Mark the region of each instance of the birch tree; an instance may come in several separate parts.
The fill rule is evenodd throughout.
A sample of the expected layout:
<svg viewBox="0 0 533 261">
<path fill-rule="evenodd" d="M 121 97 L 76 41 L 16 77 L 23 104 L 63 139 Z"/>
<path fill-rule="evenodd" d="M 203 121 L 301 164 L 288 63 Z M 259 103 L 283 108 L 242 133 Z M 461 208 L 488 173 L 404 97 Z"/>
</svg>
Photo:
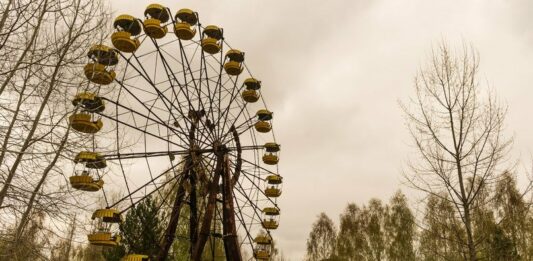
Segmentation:
<svg viewBox="0 0 533 261">
<path fill-rule="evenodd" d="M 307 241 L 307 260 L 312 261 L 318 261 L 328 259 L 333 257 L 335 253 L 335 249 L 337 233 L 336 229 L 333 222 L 325 213 L 321 213 L 318 217 L 317 221 L 313 225 Z"/>
<path fill-rule="evenodd" d="M 414 246 L 416 237 L 415 219 L 408 205 L 406 196 L 399 191 L 390 200 L 385 222 L 384 226 L 386 242 L 386 252 L 387 260 L 396 261 L 415 260 L 415 250 Z"/>
</svg>

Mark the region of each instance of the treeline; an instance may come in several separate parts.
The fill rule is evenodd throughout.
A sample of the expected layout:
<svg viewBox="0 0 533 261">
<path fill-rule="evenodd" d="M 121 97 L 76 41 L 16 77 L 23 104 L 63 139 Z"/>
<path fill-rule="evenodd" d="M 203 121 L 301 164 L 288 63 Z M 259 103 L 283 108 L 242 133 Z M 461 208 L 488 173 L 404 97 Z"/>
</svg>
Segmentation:
<svg viewBox="0 0 533 261">
<path fill-rule="evenodd" d="M 313 225 L 307 241 L 307 260 L 414 260 L 468 260 L 467 236 L 460 219 L 455 213 L 455 207 L 444 192 L 441 197 L 432 195 L 425 200 L 423 215 L 417 222 L 415 212 L 409 205 L 406 196 L 398 191 L 387 204 L 378 199 L 372 199 L 365 205 L 359 206 L 354 203 L 348 204 L 339 218 L 337 229 L 334 221 L 324 213 L 320 214 Z M 479 205 L 475 203 L 473 224 L 474 240 L 477 246 L 476 259 L 481 260 L 533 260 L 533 214 L 529 207 L 531 203 L 526 201 L 517 187 L 515 176 L 505 172 L 495 186 L 485 189 L 481 193 L 485 199 L 490 198 L 489 204 Z"/>
</svg>

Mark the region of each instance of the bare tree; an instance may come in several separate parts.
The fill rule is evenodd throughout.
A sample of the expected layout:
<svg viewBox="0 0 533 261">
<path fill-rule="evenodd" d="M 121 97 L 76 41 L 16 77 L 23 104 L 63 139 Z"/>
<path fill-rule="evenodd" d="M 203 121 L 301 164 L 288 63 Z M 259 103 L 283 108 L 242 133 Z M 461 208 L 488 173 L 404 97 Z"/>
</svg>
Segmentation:
<svg viewBox="0 0 533 261">
<path fill-rule="evenodd" d="M 106 10 L 100 1 L 80 0 L 12 0 L 1 3 L 0 28 L 0 200 L 0 221 L 4 226 L 0 234 L 0 244 L 24 251 L 24 244 L 20 243 L 28 237 L 28 229 L 32 229 L 32 236 L 38 237 L 35 231 L 48 231 L 44 242 L 54 245 L 51 234 L 61 238 L 61 230 L 75 214 L 79 205 L 66 183 L 70 175 L 72 155 L 93 141 L 70 130 L 67 118 L 74 110 L 70 100 L 76 92 L 87 88 L 87 81 L 83 75 L 82 67 L 87 60 L 86 55 L 91 45 L 100 43 L 106 33 L 108 17 Z M 0 259 L 18 259 L 9 255 L 15 251 L 0 252 Z M 37 228 L 33 221 L 37 216 L 43 221 Z M 42 251 L 50 251 L 48 246 Z M 38 253 L 49 256 L 49 253 Z M 51 230 L 46 226 L 54 226 Z M 66 236 L 72 236 L 66 231 Z"/>
<path fill-rule="evenodd" d="M 511 144 L 511 140 L 503 137 L 504 118 L 506 111 L 498 102 L 494 94 L 489 92 L 481 93 L 477 77 L 478 73 L 479 56 L 473 48 L 464 47 L 460 54 L 452 53 L 446 44 L 442 43 L 433 51 L 429 66 L 421 70 L 415 79 L 415 97 L 411 101 L 411 106 L 401 105 L 407 117 L 407 122 L 421 160 L 411 163 L 411 173 L 405 175 L 412 186 L 433 196 L 450 201 L 465 231 L 466 239 L 459 235 L 455 239 L 466 248 L 466 260 L 477 260 L 477 246 L 479 241 L 472 225 L 472 215 L 474 202 L 479 199 L 479 193 L 486 186 L 494 184 L 501 172 L 499 168 Z M 475 202 L 480 207 L 488 202 Z M 448 195 L 443 198 L 442 192 Z"/>
</svg>

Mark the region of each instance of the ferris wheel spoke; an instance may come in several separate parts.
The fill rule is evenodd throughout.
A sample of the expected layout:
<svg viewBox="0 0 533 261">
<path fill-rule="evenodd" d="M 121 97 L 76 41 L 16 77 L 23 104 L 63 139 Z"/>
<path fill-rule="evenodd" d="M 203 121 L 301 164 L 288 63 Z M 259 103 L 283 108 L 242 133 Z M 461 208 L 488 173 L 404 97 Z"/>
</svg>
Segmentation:
<svg viewBox="0 0 533 261">
<path fill-rule="evenodd" d="M 252 124 L 251 123 L 255 121 L 255 119 L 250 117 L 249 119 L 239 125 L 240 126 L 235 127 L 236 132 L 237 130 L 237 135 L 239 136 L 251 129 L 251 128 L 255 126 Z M 227 132 L 222 135 L 220 139 L 223 141 L 225 141 L 228 136 L 233 132 L 231 128 Z M 258 148 L 262 148 L 265 146 L 254 146 Z"/>
<path fill-rule="evenodd" d="M 236 183 L 238 184 L 236 191 L 244 197 L 246 202 L 249 204 L 250 204 L 252 211 L 253 209 L 253 213 L 252 217 L 249 217 L 253 220 L 257 220 L 255 218 L 256 216 L 258 220 L 259 218 L 259 222 L 261 222 L 261 209 L 255 204 L 253 200 L 251 200 L 249 196 L 244 190 L 240 182 Z"/>
<path fill-rule="evenodd" d="M 154 119 L 137 111 L 130 108 L 110 99 L 103 97 L 101 98 L 119 107 L 128 111 L 123 113 L 131 113 L 139 116 L 147 120 L 149 120 L 156 124 L 157 124 L 161 125 L 170 130 L 176 134 L 186 135 L 183 131 L 183 129 L 178 130 L 167 124 L 166 122 L 158 120 L 159 119 Z M 148 123 L 147 126 L 149 126 Z"/>
<path fill-rule="evenodd" d="M 147 168 L 150 179 L 155 187 L 156 186 L 157 186 L 154 179 L 154 174 L 151 167 L 150 166 L 150 162 L 149 157 L 145 157 L 144 159 L 148 168 Z M 148 151 L 148 144 L 147 139 L 144 139 L 144 150 L 145 152 Z M 169 153 L 169 157 L 171 162 L 171 166 L 174 167 L 174 166 L 172 163 L 173 159 L 174 161 L 173 155 L 172 157 Z M 163 198 L 163 195 L 161 195 L 161 191 L 159 189 L 157 192 L 160 198 Z M 167 151 L 171 151 L 170 150 L 171 145 L 168 143 L 167 144 Z M 163 201 L 164 202 L 170 193 L 169 192 Z M 170 139 L 169 135 L 168 137 L 167 135 L 167 139 Z M 173 187 L 175 185 L 174 183 Z"/>
<path fill-rule="evenodd" d="M 248 225 L 251 227 L 256 224 L 260 224 L 260 221 L 255 211 L 253 211 L 254 207 L 252 204 L 250 204 L 248 200 L 242 196 L 235 195 L 235 192 L 233 191 L 234 195 L 236 198 L 235 203 L 240 206 L 240 214 L 241 218 L 249 220 Z M 238 192 L 241 194 L 247 195 L 248 198 L 250 198 L 254 195 L 251 196 L 247 194 L 245 190 L 242 190 Z M 252 209 L 252 214 L 246 212 Z"/>
<path fill-rule="evenodd" d="M 192 104 L 187 86 L 184 86 L 180 83 L 168 62 L 161 52 L 158 53 L 168 78 L 172 87 L 172 80 L 178 84 L 179 88 L 186 95 L 184 95 L 187 101 L 189 111 L 192 111 L 194 107 Z M 178 93 L 176 93 L 174 88 L 172 88 L 172 91 L 176 100 L 179 100 Z M 204 142 L 209 140 L 209 133 L 207 137 L 204 132 L 200 132 L 203 134 Z M 181 115 L 186 115 L 181 108 L 180 106 L 175 109 L 177 109 Z M 156 48 L 159 49 L 157 42 L 155 40 L 151 40 Z M 165 98 L 168 100 L 168 97 L 164 96 L 165 95 L 160 95 L 162 99 Z M 191 119 L 189 121 L 190 124 L 194 124 Z M 170 101 L 167 101 L 171 104 L 174 104 Z M 180 63 L 183 65 L 185 63 Z M 203 121 L 199 121 L 203 123 L 204 125 Z M 181 40 L 180 43 L 181 45 Z M 190 71 L 190 66 L 189 69 Z M 199 99 L 200 101 L 200 96 Z"/>
<path fill-rule="evenodd" d="M 160 174 L 153 179 L 147 182 L 131 192 L 130 194 L 125 196 L 118 200 L 113 204 L 108 207 L 114 207 L 118 205 L 120 203 L 125 200 L 132 194 L 136 193 L 140 191 L 152 183 L 156 180 L 160 179 L 160 178 L 165 176 L 168 172 L 174 170 L 176 166 L 178 166 L 184 163 L 186 161 L 184 160 L 183 160 L 176 164 L 172 164 L 172 167 L 169 168 L 165 170 Z M 155 189 L 150 193 L 144 197 L 143 198 L 143 199 L 148 196 L 150 195 L 157 190 L 161 189 L 163 187 L 167 184 L 173 181 L 175 179 L 169 179 L 160 185 L 155 187 Z M 121 211 L 123 212 L 127 210 L 128 209 Z M 177 179 L 180 177 L 174 177 Z M 141 200 L 137 201 L 138 202 Z"/>
<path fill-rule="evenodd" d="M 247 104 L 242 104 L 244 105 L 238 107 L 240 108 L 239 112 L 236 117 L 232 118 L 234 119 L 228 123 L 227 126 L 234 126 L 237 120 L 239 119 L 243 112 L 245 112 L 249 115 L 246 105 Z M 231 131 L 232 130 L 229 130 L 221 136 L 224 138 L 225 138 Z M 227 114 L 226 117 L 222 126 L 223 130 L 226 125 L 227 118 Z M 245 117 L 248 119 L 244 122 L 246 122 L 254 119 L 251 117 Z M 236 97 L 238 97 L 238 95 L 232 98 L 234 101 Z"/>
<path fill-rule="evenodd" d="M 187 56 L 184 50 L 183 45 L 181 40 L 179 41 L 180 47 L 180 53 L 182 68 L 183 77 L 187 82 L 187 76 L 189 75 L 191 79 L 190 81 L 196 92 L 198 99 L 198 104 L 201 109 L 206 112 L 205 106 L 202 100 L 201 82 L 202 76 L 202 69 L 198 70 L 199 74 L 199 83 L 198 85 L 194 76 L 194 72 L 192 71 L 190 61 Z M 201 52 L 201 57 L 200 64 L 205 61 L 204 54 L 205 53 Z M 200 121 L 205 129 L 210 127 L 203 121 Z M 191 58 L 192 60 L 196 54 L 198 50 L 198 45 L 195 50 Z M 210 132 L 208 132 L 212 142 L 216 140 Z M 186 97 L 189 97 L 187 90 Z M 209 94 L 208 97 L 212 97 Z M 206 119 L 208 116 L 206 114 Z M 207 78 L 207 73 L 206 76 Z"/>
<path fill-rule="evenodd" d="M 218 122 L 217 120 L 215 124 L 215 118 L 213 114 L 213 105 L 217 110 L 219 116 L 221 113 L 221 88 L 222 84 L 221 84 L 223 72 L 223 51 L 224 47 L 223 45 L 220 51 L 219 50 L 220 56 L 217 61 L 218 69 L 213 66 L 208 62 L 204 53 L 202 51 L 201 58 L 201 62 L 200 67 L 205 72 L 206 78 L 209 78 L 207 66 L 209 66 L 213 72 L 217 72 L 216 77 L 216 81 L 212 94 L 211 89 L 209 85 L 209 81 L 206 81 L 208 88 L 210 100 L 210 109 L 212 117 L 213 122 L 216 126 Z M 218 106 L 215 104 L 217 93 L 218 95 Z M 213 54 L 209 57 L 215 57 Z"/>
<path fill-rule="evenodd" d="M 210 77 L 208 71 L 206 67 L 206 63 L 207 63 L 204 52 L 201 53 L 200 68 L 200 75 L 199 79 L 200 83 L 200 88 L 197 89 L 201 89 L 202 77 L 202 71 L 204 72 L 206 81 L 205 80 L 205 84 L 207 88 L 207 95 L 209 107 L 208 113 L 211 117 L 209 121 L 214 122 L 215 118 L 213 107 L 215 106 L 215 98 L 213 94 L 212 96 L 210 82 L 214 82 L 216 86 L 217 82 L 218 83 L 220 75 L 217 75 Z"/>
<path fill-rule="evenodd" d="M 224 117 L 224 122 L 220 125 L 221 127 L 219 135 L 223 135 L 224 131 L 230 110 L 232 109 L 231 105 L 239 95 L 241 89 L 237 88 L 237 83 L 238 75 L 237 78 L 234 82 L 233 87 L 231 92 L 229 101 L 225 109 L 222 114 L 220 114 L 217 120 L 217 125 L 221 123 L 220 122 Z M 224 89 L 226 90 L 226 94 L 224 98 L 224 100 L 229 93 L 229 92 L 225 87 Z"/>
<path fill-rule="evenodd" d="M 142 64 L 134 54 L 131 55 L 130 59 L 125 59 L 128 61 L 128 65 L 129 65 L 136 70 L 155 91 L 158 96 L 169 112 L 169 114 L 173 117 L 176 122 L 177 120 L 172 112 L 171 107 L 175 108 L 177 110 L 182 114 L 180 115 L 185 115 L 179 108 L 175 107 L 171 101 L 156 87 L 154 83 L 148 76 L 148 75 L 142 66 L 139 66 L 142 70 L 143 72 L 135 66 L 130 61 L 131 57 L 135 58 L 135 59 L 139 65 L 141 65 Z M 145 104 L 141 102 L 138 98 L 129 91 L 130 95 L 131 95 L 137 99 L 144 107 L 150 111 L 146 106 Z M 127 88 L 123 85 L 123 82 L 116 80 L 123 88 Z M 125 58 L 123 54 L 121 52 L 120 55 Z M 192 124 L 186 117 L 185 119 L 187 120 Z M 158 119 L 162 121 L 160 118 Z M 170 103 L 170 108 L 169 106 Z"/>
<path fill-rule="evenodd" d="M 236 216 L 240 223 L 243 227 L 246 233 L 246 235 L 245 236 L 249 243 L 253 246 L 253 237 L 250 232 L 249 228 L 246 226 L 246 222 L 243 215 L 241 210 L 242 208 L 239 204 L 238 200 L 235 201 L 237 207 Z M 237 197 L 233 191 L 232 193 L 234 194 L 234 198 L 238 198 Z M 245 241 L 244 239 L 243 242 Z"/>
<path fill-rule="evenodd" d="M 97 113 L 101 116 L 105 118 L 107 118 L 121 124 L 130 128 L 138 131 L 148 135 L 154 138 L 170 143 L 181 148 L 186 149 L 186 147 L 185 146 L 174 142 L 170 140 L 164 138 L 159 135 L 149 132 L 131 124 L 126 122 L 122 120 L 117 119 L 101 113 Z"/>
<path fill-rule="evenodd" d="M 190 153 L 190 151 L 188 150 L 183 150 L 179 151 L 171 151 L 149 152 L 136 152 L 130 153 L 110 154 L 106 154 L 102 156 L 107 160 L 128 159 L 144 158 L 157 157 L 167 156 L 168 157 L 171 155 L 186 155 Z"/>
<path fill-rule="evenodd" d="M 170 179 L 159 185 L 156 185 L 151 191 L 143 195 L 137 199 L 133 201 L 130 205 L 125 208 L 121 209 L 120 213 L 123 213 L 130 209 L 136 205 L 140 202 L 148 197 L 164 188 L 170 183 L 176 180 Z M 144 186 L 139 188 L 132 192 L 127 196 L 131 196 L 131 195 L 140 191 L 145 188 L 150 184 L 148 183 Z M 115 207 L 120 202 L 118 201 L 111 207 Z M 169 192 L 165 198 L 167 198 L 169 193 L 171 192 Z"/>
<path fill-rule="evenodd" d="M 240 149 L 244 151 L 250 150 L 254 150 L 256 151 L 264 148 L 264 146 L 262 145 L 250 145 L 246 146 L 241 146 Z M 229 151 L 236 151 L 237 149 L 237 147 L 228 147 Z"/>
<path fill-rule="evenodd" d="M 243 158 L 243 162 L 248 164 L 254 168 L 264 171 L 269 174 L 276 175 L 278 174 L 274 172 L 272 172 L 272 171 L 265 168 L 255 163 L 250 161 Z"/>
<path fill-rule="evenodd" d="M 152 109 L 151 109 L 147 106 L 145 101 L 141 101 L 139 97 L 138 97 L 128 88 L 126 86 L 123 81 L 120 81 L 116 80 L 116 82 L 118 82 L 122 88 L 123 89 L 131 96 L 142 106 L 149 112 L 152 112 Z M 160 122 L 164 122 L 162 119 L 155 114 L 154 115 L 159 121 Z M 185 130 L 182 129 L 182 132 L 186 134 Z M 158 91 L 157 89 L 156 87 L 156 91 Z M 117 103 L 119 102 L 114 102 Z M 168 111 L 168 106 L 167 109 Z M 159 97 L 159 94 L 158 95 Z"/>
<path fill-rule="evenodd" d="M 166 151 L 144 152 L 137 152 L 114 154 L 106 154 L 102 155 L 106 160 L 129 159 L 143 158 L 160 157 L 174 155 L 188 155 L 191 153 L 198 153 L 204 155 L 214 155 L 215 149 L 211 148 L 207 149 L 197 149 L 193 150 L 189 149 L 188 150 Z M 203 164 L 202 168 L 208 169 L 208 165 L 210 167 L 214 160 L 214 157 L 206 156 L 208 159 L 206 162 L 202 161 L 198 164 Z M 245 146 L 240 149 L 245 150 L 255 150 L 262 149 L 264 146 Z M 234 151 L 238 149 L 235 147 L 227 147 L 228 151 Z"/>
<path fill-rule="evenodd" d="M 175 190 L 175 189 L 178 184 L 177 180 L 175 180 L 173 179 L 174 182 L 173 182 L 172 186 L 168 187 L 169 188 L 168 191 L 164 197 L 159 193 L 161 199 L 161 203 L 159 205 L 156 209 L 156 212 L 160 212 L 158 211 L 166 204 L 169 197 Z M 164 190 L 165 188 L 166 187 L 161 188 Z M 168 186 L 168 183 L 167 185 L 164 186 Z"/>
<path fill-rule="evenodd" d="M 170 84 L 173 95 L 176 100 L 179 100 L 178 93 L 175 92 L 174 84 L 173 86 L 172 82 L 174 82 L 178 85 L 180 90 L 183 91 L 183 89 L 187 89 L 185 85 L 184 87 L 180 82 L 175 76 L 175 75 L 165 57 L 162 52 L 166 52 L 164 49 L 160 48 L 156 40 L 152 38 L 152 42 L 155 47 L 158 51 L 158 57 L 163 65 L 164 70 Z M 188 110 L 191 110 L 193 107 L 190 101 L 190 100 L 187 99 Z M 183 114 L 183 113 L 182 109 L 178 111 Z M 186 97 L 188 97 L 188 93 L 187 92 Z M 181 64 L 178 60 L 177 62 Z M 181 109 L 181 105 L 180 108 Z"/>
<path fill-rule="evenodd" d="M 255 175 L 247 171 L 243 170 L 241 170 L 242 174 L 243 174 L 242 176 L 246 177 L 248 181 L 252 184 L 255 189 L 260 192 L 260 194 L 266 198 L 266 201 L 268 201 L 274 205 L 275 206 L 277 206 L 277 203 L 266 195 L 263 188 L 259 187 L 253 180 L 253 179 L 248 176 L 251 176 L 258 179 L 263 180 L 262 178 Z M 236 181 L 240 184 L 241 184 L 240 181 Z"/>
<path fill-rule="evenodd" d="M 156 48 L 155 50 L 149 51 L 144 53 L 137 56 L 139 58 L 143 58 L 145 56 L 151 55 L 159 51 Z M 170 45 L 178 41 L 178 39 L 173 39 L 173 40 L 165 42 L 165 43 L 160 44 L 160 47 L 164 47 L 165 46 Z M 193 44 L 192 42 L 191 44 Z"/>
<path fill-rule="evenodd" d="M 151 112 L 152 110 L 143 102 L 128 89 L 123 83 L 123 82 L 116 80 L 122 87 L 122 89 L 126 90 L 129 94 L 139 102 L 147 111 Z M 176 135 L 182 142 L 187 143 L 189 142 L 183 138 L 183 136 L 177 133 L 175 133 L 179 135 Z M 153 114 L 157 119 L 160 122 L 164 122 L 161 118 L 156 115 L 158 114 Z M 179 127 L 181 129 L 181 133 L 185 133 L 185 130 L 180 126 L 182 125 L 178 125 L 178 129 Z M 175 121 L 177 122 L 177 120 L 174 114 L 170 113 L 170 114 Z M 181 145 L 177 145 L 179 146 L 183 148 L 185 148 Z M 183 118 L 187 119 L 189 118 L 185 117 Z M 157 88 L 154 87 L 156 90 L 157 92 Z M 163 102 L 166 106 L 167 104 Z M 105 115 L 101 114 L 99 114 L 103 116 Z"/>
</svg>

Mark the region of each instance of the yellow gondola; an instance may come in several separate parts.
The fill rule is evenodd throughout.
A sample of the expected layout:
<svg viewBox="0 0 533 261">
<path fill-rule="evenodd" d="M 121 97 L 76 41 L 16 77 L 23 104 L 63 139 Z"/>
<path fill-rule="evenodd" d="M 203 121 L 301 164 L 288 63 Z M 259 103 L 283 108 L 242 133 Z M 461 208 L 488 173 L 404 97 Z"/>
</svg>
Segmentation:
<svg viewBox="0 0 533 261">
<path fill-rule="evenodd" d="M 99 209 L 94 212 L 92 216 L 92 220 L 97 218 L 102 220 L 103 222 L 108 223 L 120 223 L 122 222 L 122 218 L 119 211 L 116 209 L 111 208 L 107 209 Z"/>
<path fill-rule="evenodd" d="M 176 14 L 175 18 L 181 20 L 181 21 L 189 23 L 191 25 L 196 25 L 197 21 L 198 21 L 198 17 L 197 13 L 189 9 L 185 8 L 184 9 L 180 9 Z"/>
<path fill-rule="evenodd" d="M 228 75 L 230 75 L 234 76 L 239 75 L 242 71 L 243 70 L 241 64 L 241 63 L 234 61 L 229 61 L 224 64 L 224 69 Z"/>
<path fill-rule="evenodd" d="M 282 177 L 278 175 L 270 175 L 266 178 L 268 185 L 267 183 L 267 188 L 265 188 L 265 195 L 268 197 L 275 198 L 281 196 L 282 191 L 281 190 L 280 186 L 282 182 Z"/>
<path fill-rule="evenodd" d="M 258 91 L 261 87 L 261 82 L 254 78 L 249 78 L 245 80 L 243 84 L 244 84 L 246 89 L 241 94 L 244 101 L 248 102 L 253 103 L 259 100 L 260 96 L 259 92 Z"/>
<path fill-rule="evenodd" d="M 89 50 L 87 55 L 90 59 L 94 59 L 97 63 L 102 64 L 108 66 L 113 66 L 117 64 L 118 62 L 118 54 L 116 50 L 112 48 L 105 45 L 97 44 L 92 46 Z"/>
<path fill-rule="evenodd" d="M 203 51 L 210 54 L 214 54 L 219 52 L 221 48 L 221 41 L 223 34 L 223 30 L 220 28 L 214 25 L 209 25 L 204 29 L 203 33 L 205 37 L 203 38 L 201 42 L 201 46 Z"/>
<path fill-rule="evenodd" d="M 267 152 L 279 152 L 280 150 L 280 145 L 276 143 L 272 142 L 268 142 L 264 144 L 264 147 Z"/>
<path fill-rule="evenodd" d="M 262 109 L 257 111 L 256 115 L 260 121 L 267 121 L 272 120 L 273 116 L 273 113 L 265 109 Z"/>
<path fill-rule="evenodd" d="M 119 50 L 123 52 L 130 53 L 134 52 L 138 49 L 140 45 L 140 41 L 136 38 L 131 39 L 131 33 L 123 31 L 119 31 L 114 33 L 113 33 L 111 37 L 113 45 Z"/>
<path fill-rule="evenodd" d="M 115 72 L 112 70 L 108 70 L 104 64 L 96 63 L 88 63 L 84 68 L 84 72 L 86 77 L 92 82 L 97 84 L 106 85 L 110 84 L 115 78 L 116 76 Z"/>
<path fill-rule="evenodd" d="M 235 49 L 230 49 L 226 54 L 226 58 L 230 59 L 224 64 L 224 68 L 227 74 L 235 76 L 235 75 L 239 75 L 242 71 L 242 63 L 244 60 L 244 53 L 240 51 Z"/>
<path fill-rule="evenodd" d="M 117 32 L 114 32 L 111 37 L 114 47 L 118 49 L 119 51 L 131 53 L 136 51 L 140 45 L 140 41 L 136 38 L 131 38 L 138 35 L 141 33 L 142 29 L 140 22 L 132 16 L 128 15 L 121 15 L 116 18 L 114 22 L 114 26 L 117 30 Z"/>
<path fill-rule="evenodd" d="M 258 260 L 264 261 L 269 260 L 270 260 L 270 252 L 268 250 L 264 249 L 258 249 L 254 250 L 254 257 Z"/>
<path fill-rule="evenodd" d="M 91 134 L 95 133 L 99 131 L 100 131 L 103 126 L 103 122 L 99 119 L 95 121 L 91 120 L 92 116 L 90 114 L 84 113 L 77 113 L 70 116 L 69 117 L 69 123 L 71 127 L 77 131 L 84 133 Z"/>
<path fill-rule="evenodd" d="M 196 30 L 191 27 L 196 24 L 198 20 L 196 13 L 189 9 L 180 9 L 177 13 L 175 17 L 177 21 L 174 26 L 174 31 L 177 37 L 182 40 L 189 40 L 193 38 L 196 34 Z"/>
<path fill-rule="evenodd" d="M 169 13 L 167 8 L 159 4 L 150 4 L 145 10 L 144 14 L 146 15 L 144 16 L 149 16 L 150 18 L 154 18 L 159 20 L 163 23 L 165 23 L 169 21 L 170 17 L 170 13 Z"/>
<path fill-rule="evenodd" d="M 146 255 L 134 254 L 129 254 L 121 258 L 121 261 L 148 261 L 149 259 L 150 258 Z"/>
<path fill-rule="evenodd" d="M 267 176 L 266 180 L 268 184 L 274 184 L 279 185 L 277 184 L 282 184 L 282 178 L 283 180 L 282 176 L 278 175 L 271 175 Z"/>
<path fill-rule="evenodd" d="M 269 122 L 272 118 L 272 112 L 269 111 L 265 109 L 261 109 L 263 110 L 259 110 L 256 114 L 258 118 L 259 121 L 254 125 L 255 128 L 258 132 L 265 133 L 269 132 L 272 128 L 270 122 Z"/>
<path fill-rule="evenodd" d="M 265 234 L 259 234 L 259 235 L 255 237 L 254 242 L 259 245 L 270 245 L 272 241 L 271 237 L 269 235 Z"/>
<path fill-rule="evenodd" d="M 280 214 L 280 210 L 278 208 L 274 207 L 266 207 L 263 209 L 263 213 L 267 215 L 275 216 Z"/>
<path fill-rule="evenodd" d="M 279 157 L 276 155 L 269 153 L 270 154 L 265 154 L 262 158 L 264 163 L 268 165 L 276 165 L 279 161 Z"/>
<path fill-rule="evenodd" d="M 142 31 L 142 27 L 139 21 L 139 20 L 132 16 L 131 15 L 123 14 L 124 15 L 119 15 L 114 21 L 113 26 L 121 31 L 129 32 L 130 34 L 134 36 L 139 35 Z"/>
<path fill-rule="evenodd" d="M 267 197 L 274 198 L 280 197 L 282 193 L 281 189 L 277 187 L 271 186 L 265 189 L 265 194 Z"/>
<path fill-rule="evenodd" d="M 105 107 L 105 105 L 102 99 L 94 94 L 95 93 L 87 92 L 80 92 L 82 93 L 78 93 L 72 101 L 73 106 L 81 106 L 85 111 L 92 112 L 100 112 L 104 111 Z"/>
<path fill-rule="evenodd" d="M 100 246 L 117 246 L 120 242 L 121 238 L 120 235 L 114 235 L 110 232 L 103 231 L 99 231 L 88 235 L 88 239 L 90 243 L 90 244 Z"/>
<path fill-rule="evenodd" d="M 242 93 L 242 97 L 244 101 L 248 102 L 253 103 L 258 101 L 260 97 L 260 94 L 255 90 L 244 90 Z"/>
<path fill-rule="evenodd" d="M 259 132 L 264 133 L 268 133 L 272 128 L 270 123 L 266 121 L 258 121 L 258 122 L 254 124 L 255 129 Z"/>
<path fill-rule="evenodd" d="M 266 234 L 259 234 L 254 240 L 256 246 L 254 250 L 254 257 L 259 260 L 269 260 L 270 256 L 270 251 L 272 240 L 270 236 Z"/>
<path fill-rule="evenodd" d="M 262 221 L 262 225 L 264 229 L 273 230 L 278 228 L 279 227 L 279 223 L 275 220 L 274 219 L 270 219 L 268 220 L 266 219 Z"/>
<path fill-rule="evenodd" d="M 74 160 L 75 164 L 80 163 L 84 164 L 88 168 L 97 169 L 101 169 L 107 167 L 106 161 L 103 156 L 102 157 L 99 153 L 87 151 L 82 151 L 77 154 Z"/>
<path fill-rule="evenodd" d="M 279 152 L 280 148 L 279 144 L 278 144 L 270 142 L 268 144 L 267 142 L 264 146 L 266 152 L 264 156 L 262 158 L 264 163 L 268 165 L 275 165 L 279 162 L 279 158 L 277 154 Z"/>
<path fill-rule="evenodd" d="M 95 180 L 93 177 L 89 176 L 87 171 L 83 171 L 81 175 L 75 175 L 70 177 L 69 180 L 72 187 L 76 189 L 84 191 L 93 192 L 100 190 L 103 186 L 104 185 L 104 181 L 100 179 Z"/>
<path fill-rule="evenodd" d="M 232 61 L 236 61 L 236 62 L 240 63 L 244 62 L 244 57 L 245 53 L 239 50 L 235 49 L 230 49 L 226 54 L 226 58 L 227 58 Z"/>
<path fill-rule="evenodd" d="M 160 39 L 164 37 L 167 33 L 169 29 L 165 26 L 161 25 L 161 21 L 157 19 L 149 18 L 148 18 L 143 21 L 144 29 L 145 33 L 150 37 L 156 39 Z"/>
<path fill-rule="evenodd" d="M 257 90 L 259 90 L 261 87 L 261 81 L 258 80 L 254 78 L 247 78 L 246 80 L 245 78 L 244 84 L 246 87 L 246 89 Z"/>
<path fill-rule="evenodd" d="M 278 188 L 272 186 L 265 189 L 265 195 L 268 197 L 273 198 L 280 197 L 281 195 L 281 190 Z"/>
<path fill-rule="evenodd" d="M 170 16 L 167 9 L 163 6 L 158 4 L 150 4 L 146 9 L 144 13 L 147 18 L 143 22 L 145 34 L 152 38 L 157 39 L 163 38 L 167 34 L 168 30 L 166 26 L 161 24 L 168 22 Z"/>
</svg>

